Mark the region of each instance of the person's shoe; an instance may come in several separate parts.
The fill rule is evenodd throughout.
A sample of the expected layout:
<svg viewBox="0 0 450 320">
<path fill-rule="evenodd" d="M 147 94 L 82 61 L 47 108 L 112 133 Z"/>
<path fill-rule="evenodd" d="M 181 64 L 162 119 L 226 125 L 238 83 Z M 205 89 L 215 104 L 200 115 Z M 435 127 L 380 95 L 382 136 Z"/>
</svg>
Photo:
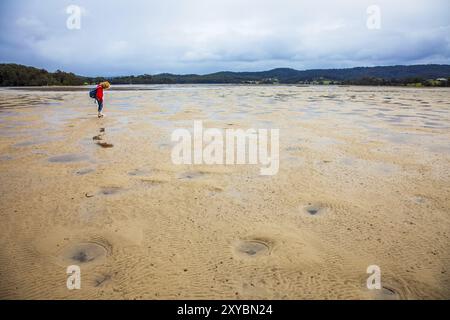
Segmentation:
<svg viewBox="0 0 450 320">
<path fill-rule="evenodd" d="M 98 118 L 100 118 L 104 116 L 100 111 L 98 114 Z"/>
</svg>

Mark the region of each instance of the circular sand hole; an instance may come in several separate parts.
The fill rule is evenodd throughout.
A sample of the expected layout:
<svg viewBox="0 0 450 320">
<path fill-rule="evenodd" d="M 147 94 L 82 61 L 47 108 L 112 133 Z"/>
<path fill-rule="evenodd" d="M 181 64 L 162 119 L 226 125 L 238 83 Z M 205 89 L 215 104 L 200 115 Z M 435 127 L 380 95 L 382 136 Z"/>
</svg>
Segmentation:
<svg viewBox="0 0 450 320">
<path fill-rule="evenodd" d="M 85 175 L 95 171 L 95 169 L 91 168 L 84 168 L 79 170 L 78 170 L 75 172 L 77 176 L 78 175 Z"/>
<path fill-rule="evenodd" d="M 309 215 L 315 216 L 316 215 L 322 214 L 326 212 L 327 208 L 319 204 L 316 204 L 310 203 L 304 207 L 303 210 L 303 211 Z"/>
<path fill-rule="evenodd" d="M 382 286 L 380 294 L 382 299 L 391 300 L 395 300 L 400 299 L 400 296 L 396 290 L 390 287 L 384 286 Z"/>
<path fill-rule="evenodd" d="M 371 298 L 377 300 L 400 300 L 401 298 L 400 293 L 395 289 L 389 286 L 382 286 L 381 289 L 374 289 L 370 290 Z"/>
<path fill-rule="evenodd" d="M 62 258 L 66 261 L 70 263 L 77 264 L 86 264 L 95 262 L 99 262 L 106 258 L 108 252 L 106 248 L 98 243 L 90 242 L 85 242 L 72 245 L 65 248 L 62 254 Z"/>
<path fill-rule="evenodd" d="M 235 250 L 237 254 L 243 257 L 257 257 L 267 255 L 270 253 L 270 245 L 260 240 L 241 240 L 237 242 L 235 246 Z"/>
<path fill-rule="evenodd" d="M 135 169 L 133 170 L 129 172 L 128 171 L 128 175 L 133 176 L 143 176 L 151 174 L 149 173 L 151 172 L 146 170 L 140 169 Z"/>
<path fill-rule="evenodd" d="M 123 188 L 119 187 L 103 187 L 102 189 L 101 187 L 100 193 L 104 195 L 113 195 L 119 193 L 123 191 Z"/>
</svg>

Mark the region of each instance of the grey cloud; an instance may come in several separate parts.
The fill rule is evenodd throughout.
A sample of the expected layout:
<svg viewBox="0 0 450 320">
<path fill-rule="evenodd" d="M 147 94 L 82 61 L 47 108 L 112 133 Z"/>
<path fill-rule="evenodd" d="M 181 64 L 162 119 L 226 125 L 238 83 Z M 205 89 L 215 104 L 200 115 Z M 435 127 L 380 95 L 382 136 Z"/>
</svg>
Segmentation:
<svg viewBox="0 0 450 320">
<path fill-rule="evenodd" d="M 234 0 L 146 1 L 142 0 L 101 2 L 85 0 L 60 1 L 6 0 L 0 4 L 0 26 L 3 30 L 0 36 L 0 61 L 22 63 L 54 70 L 58 68 L 86 75 L 107 75 L 167 72 L 188 73 L 203 73 L 224 70 L 261 70 L 276 67 L 310 68 L 345 67 L 364 65 L 406 64 L 419 63 L 450 63 L 450 41 L 449 37 L 450 19 L 450 5 L 446 0 L 376 1 L 381 9 L 381 30 L 369 30 L 366 26 L 366 9 L 373 1 L 348 1 L 253 0 L 243 1 Z M 83 8 L 81 30 L 67 30 L 66 25 L 67 14 L 64 9 L 72 3 Z"/>
</svg>

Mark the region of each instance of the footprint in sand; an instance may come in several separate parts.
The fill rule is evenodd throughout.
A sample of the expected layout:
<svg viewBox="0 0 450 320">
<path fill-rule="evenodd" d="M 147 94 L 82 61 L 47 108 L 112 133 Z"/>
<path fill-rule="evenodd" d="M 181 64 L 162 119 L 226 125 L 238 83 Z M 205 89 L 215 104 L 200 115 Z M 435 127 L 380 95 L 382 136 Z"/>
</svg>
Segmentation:
<svg viewBox="0 0 450 320">
<path fill-rule="evenodd" d="M 103 148 L 112 148 L 114 145 L 111 143 L 105 142 L 100 140 L 103 140 L 105 133 L 105 128 L 100 128 L 100 134 L 97 135 L 92 138 L 95 141 L 97 141 L 97 143 L 95 143 Z"/>
<path fill-rule="evenodd" d="M 110 143 L 104 142 L 97 142 L 97 145 L 101 146 L 103 148 L 112 148 L 114 145 Z"/>
<path fill-rule="evenodd" d="M 97 141 L 102 140 L 103 140 L 103 135 L 99 134 L 100 135 L 93 136 L 93 138 L 92 139 Z"/>
</svg>

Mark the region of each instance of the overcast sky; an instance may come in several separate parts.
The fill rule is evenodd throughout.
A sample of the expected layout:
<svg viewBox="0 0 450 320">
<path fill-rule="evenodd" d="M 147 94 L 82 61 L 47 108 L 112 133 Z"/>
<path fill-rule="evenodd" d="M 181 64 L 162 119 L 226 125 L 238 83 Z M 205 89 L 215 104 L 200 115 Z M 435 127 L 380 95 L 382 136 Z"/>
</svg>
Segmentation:
<svg viewBox="0 0 450 320">
<path fill-rule="evenodd" d="M 352 0 L 313 0 L 309 1 L 295 0 L 119 0 L 100 1 L 84 0 L 0 0 L 0 62 L 11 62 L 35 66 L 53 71 L 59 69 L 89 76 L 102 75 L 153 74 L 162 72 L 183 73 L 206 73 L 225 70 L 236 71 L 248 71 L 265 70 L 278 67 L 289 67 L 298 69 L 428 63 L 450 63 L 450 1 L 446 0 Z M 65 11 L 70 4 L 81 7 L 81 29 L 68 29 L 66 23 L 69 16 Z M 379 6 L 381 12 L 380 29 L 368 29 L 367 24 L 367 8 L 374 4 Z"/>
</svg>

